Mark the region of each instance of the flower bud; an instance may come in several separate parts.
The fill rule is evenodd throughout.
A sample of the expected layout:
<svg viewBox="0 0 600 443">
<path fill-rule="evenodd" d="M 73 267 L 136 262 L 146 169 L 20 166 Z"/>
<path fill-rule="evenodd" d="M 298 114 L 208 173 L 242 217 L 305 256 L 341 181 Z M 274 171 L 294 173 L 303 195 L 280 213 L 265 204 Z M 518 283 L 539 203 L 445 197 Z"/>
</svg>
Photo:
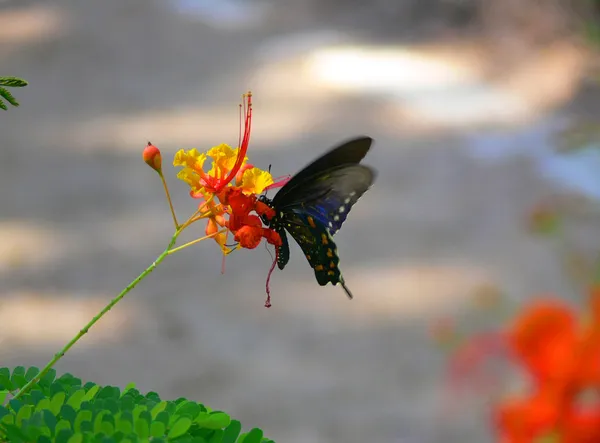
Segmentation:
<svg viewBox="0 0 600 443">
<path fill-rule="evenodd" d="M 160 174 L 162 173 L 161 169 L 162 165 L 162 160 L 160 150 L 149 142 L 143 151 L 143 160 L 153 169 Z"/>
</svg>

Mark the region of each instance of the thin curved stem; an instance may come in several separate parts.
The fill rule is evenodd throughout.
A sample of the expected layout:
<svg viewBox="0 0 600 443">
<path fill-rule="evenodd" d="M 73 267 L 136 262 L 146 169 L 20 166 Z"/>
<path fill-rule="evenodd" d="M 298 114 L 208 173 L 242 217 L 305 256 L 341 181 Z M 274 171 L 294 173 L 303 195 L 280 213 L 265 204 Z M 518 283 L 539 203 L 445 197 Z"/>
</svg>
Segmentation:
<svg viewBox="0 0 600 443">
<path fill-rule="evenodd" d="M 76 336 L 72 339 L 57 353 L 53 357 L 44 368 L 15 394 L 14 398 L 19 398 L 30 390 L 83 336 L 89 331 L 91 327 L 107 313 L 127 294 L 143 279 L 153 271 L 159 263 L 161 263 L 169 254 L 176 242 L 178 236 L 181 230 L 177 230 L 173 236 L 167 248 L 158 256 L 156 260 L 128 285 L 114 298 L 94 317 L 80 330 Z"/>
<path fill-rule="evenodd" d="M 163 185 L 166 196 L 169 206 L 173 220 L 176 231 L 180 226 L 177 220 L 177 219 L 170 194 L 166 181 L 162 173 L 163 172 L 159 172 L 159 175 Z"/>
</svg>

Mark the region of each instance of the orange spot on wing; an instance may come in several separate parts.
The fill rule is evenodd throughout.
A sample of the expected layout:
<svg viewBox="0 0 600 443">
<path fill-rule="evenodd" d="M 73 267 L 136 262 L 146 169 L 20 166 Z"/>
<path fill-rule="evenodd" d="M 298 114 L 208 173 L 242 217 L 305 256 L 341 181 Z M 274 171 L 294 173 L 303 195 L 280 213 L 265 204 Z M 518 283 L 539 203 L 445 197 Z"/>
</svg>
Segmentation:
<svg viewBox="0 0 600 443">
<path fill-rule="evenodd" d="M 323 271 L 324 268 L 323 265 L 317 265 L 313 268 L 317 271 Z"/>
</svg>

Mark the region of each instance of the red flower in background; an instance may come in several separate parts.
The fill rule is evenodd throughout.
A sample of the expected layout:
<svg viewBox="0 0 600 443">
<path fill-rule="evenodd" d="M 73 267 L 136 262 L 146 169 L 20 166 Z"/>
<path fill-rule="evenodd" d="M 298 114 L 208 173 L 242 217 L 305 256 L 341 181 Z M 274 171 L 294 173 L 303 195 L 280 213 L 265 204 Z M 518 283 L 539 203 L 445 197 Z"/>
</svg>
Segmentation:
<svg viewBox="0 0 600 443">
<path fill-rule="evenodd" d="M 594 288 L 590 291 L 589 304 L 589 318 L 583 321 L 566 305 L 560 301 L 544 300 L 534 302 L 518 317 L 507 333 L 507 344 L 517 362 L 531 375 L 532 385 L 529 393 L 521 398 L 509 399 L 497 406 L 496 413 L 496 423 L 502 442 L 509 443 L 534 442 L 541 438 L 553 436 L 559 443 L 596 443 L 600 441 L 600 288 Z M 587 393 L 593 393 L 592 401 L 584 401 Z"/>
</svg>

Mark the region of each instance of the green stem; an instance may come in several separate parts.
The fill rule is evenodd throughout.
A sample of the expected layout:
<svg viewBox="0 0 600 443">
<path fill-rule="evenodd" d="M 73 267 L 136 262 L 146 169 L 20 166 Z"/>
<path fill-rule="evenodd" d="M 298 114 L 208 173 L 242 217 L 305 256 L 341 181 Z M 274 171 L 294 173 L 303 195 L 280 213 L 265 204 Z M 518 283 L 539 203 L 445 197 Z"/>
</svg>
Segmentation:
<svg viewBox="0 0 600 443">
<path fill-rule="evenodd" d="M 171 249 L 175 244 L 178 236 L 181 230 L 177 230 L 173 236 L 167 248 L 159 255 L 155 261 L 127 286 L 113 299 L 93 318 L 79 331 L 77 335 L 58 352 L 53 357 L 43 369 L 17 392 L 14 398 L 18 398 L 29 391 L 69 350 L 73 346 L 85 335 L 94 324 L 98 321 L 109 311 L 144 278 L 152 272 L 156 267 L 160 263 L 168 256 Z"/>
</svg>

